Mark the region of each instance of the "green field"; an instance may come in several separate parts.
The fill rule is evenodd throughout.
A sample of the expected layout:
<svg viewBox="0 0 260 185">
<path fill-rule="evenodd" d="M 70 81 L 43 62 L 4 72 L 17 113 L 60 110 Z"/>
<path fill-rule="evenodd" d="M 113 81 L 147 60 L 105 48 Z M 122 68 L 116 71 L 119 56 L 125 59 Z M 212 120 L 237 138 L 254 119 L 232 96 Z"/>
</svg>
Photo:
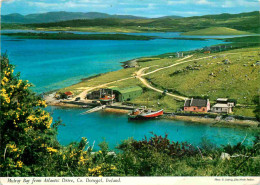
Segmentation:
<svg viewBox="0 0 260 185">
<path fill-rule="evenodd" d="M 257 95 L 259 88 L 259 84 L 260 80 L 259 75 L 260 65 L 255 65 L 259 58 L 259 48 L 254 48 L 250 49 L 243 49 L 223 52 L 216 54 L 215 58 L 209 59 L 205 59 L 194 62 L 179 65 L 173 68 L 166 69 L 147 76 L 153 85 L 159 88 L 163 89 L 165 88 L 175 93 L 189 97 L 196 96 L 202 96 L 209 97 L 212 101 L 220 97 L 228 97 L 233 99 L 237 99 L 238 103 L 245 104 L 251 104 L 253 96 Z M 225 60 L 229 60 L 226 63 Z"/>
<path fill-rule="evenodd" d="M 237 31 L 239 30 L 223 27 L 210 27 L 208 28 L 203 29 L 187 32 L 181 34 L 184 35 L 244 35 L 253 34 L 245 31 Z"/>
</svg>

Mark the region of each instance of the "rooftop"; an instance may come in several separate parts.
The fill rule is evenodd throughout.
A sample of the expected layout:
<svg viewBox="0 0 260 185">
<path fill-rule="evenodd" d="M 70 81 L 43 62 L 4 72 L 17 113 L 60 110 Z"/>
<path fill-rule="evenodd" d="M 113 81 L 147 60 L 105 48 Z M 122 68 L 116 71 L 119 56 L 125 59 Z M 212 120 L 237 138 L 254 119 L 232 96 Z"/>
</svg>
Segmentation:
<svg viewBox="0 0 260 185">
<path fill-rule="evenodd" d="M 228 98 L 217 98 L 217 101 L 228 101 Z"/>
<path fill-rule="evenodd" d="M 197 107 L 207 107 L 207 104 L 208 100 L 204 99 L 193 99 L 193 98 L 189 100 L 185 100 L 185 104 L 183 105 L 186 107 L 196 106 Z"/>
<path fill-rule="evenodd" d="M 216 104 L 212 107 L 215 108 L 228 108 L 230 107 L 226 104 Z"/>
<path fill-rule="evenodd" d="M 70 91 L 63 93 L 67 95 L 67 96 L 72 95 L 74 94 Z"/>
</svg>

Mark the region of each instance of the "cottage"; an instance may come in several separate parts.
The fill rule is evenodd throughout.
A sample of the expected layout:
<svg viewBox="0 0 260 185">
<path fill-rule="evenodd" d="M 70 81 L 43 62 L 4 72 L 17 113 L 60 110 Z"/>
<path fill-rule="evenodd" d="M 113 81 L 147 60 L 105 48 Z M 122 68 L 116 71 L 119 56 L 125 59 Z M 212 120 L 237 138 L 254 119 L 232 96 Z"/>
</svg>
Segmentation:
<svg viewBox="0 0 260 185">
<path fill-rule="evenodd" d="M 74 94 L 72 93 L 74 92 L 69 91 L 64 93 L 65 98 L 68 98 L 66 99 L 71 98 L 72 98 Z"/>
<path fill-rule="evenodd" d="M 226 98 L 219 98 L 216 100 L 216 104 L 212 107 L 212 112 L 219 113 L 232 113 L 232 109 L 235 105 L 235 102 L 232 100 L 230 100 Z"/>
<path fill-rule="evenodd" d="M 184 111 L 195 112 L 200 112 L 205 113 L 209 111 L 210 109 L 210 104 L 209 99 L 196 99 L 192 98 L 190 99 L 186 99 L 184 105 Z"/>
</svg>

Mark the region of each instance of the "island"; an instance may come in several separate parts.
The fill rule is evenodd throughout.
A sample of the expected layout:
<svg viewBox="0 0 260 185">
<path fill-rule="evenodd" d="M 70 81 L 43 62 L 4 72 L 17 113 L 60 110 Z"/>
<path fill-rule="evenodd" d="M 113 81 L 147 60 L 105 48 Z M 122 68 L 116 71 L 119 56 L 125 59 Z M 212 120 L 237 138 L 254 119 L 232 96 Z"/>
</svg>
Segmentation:
<svg viewBox="0 0 260 185">
<path fill-rule="evenodd" d="M 150 40 L 155 38 L 157 37 L 147 36 L 130 35 L 122 34 L 77 34 L 65 32 L 52 33 L 48 33 L 42 32 L 43 33 L 27 32 L 18 32 L 16 33 L 2 33 L 2 35 L 12 36 L 13 37 L 23 39 L 39 39 L 58 40 Z"/>
</svg>

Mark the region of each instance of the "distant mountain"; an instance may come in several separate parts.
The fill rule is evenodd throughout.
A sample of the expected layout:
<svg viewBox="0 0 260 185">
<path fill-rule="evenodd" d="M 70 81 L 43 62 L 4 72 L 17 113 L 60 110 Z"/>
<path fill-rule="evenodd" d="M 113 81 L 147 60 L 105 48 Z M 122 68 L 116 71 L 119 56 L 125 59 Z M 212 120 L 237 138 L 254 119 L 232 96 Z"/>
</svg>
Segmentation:
<svg viewBox="0 0 260 185">
<path fill-rule="evenodd" d="M 101 19 L 108 18 L 128 19 L 146 19 L 145 17 L 141 17 L 129 15 L 112 15 L 104 13 L 94 12 L 89 12 L 85 13 L 81 12 L 69 12 L 61 11 L 59 12 L 51 12 L 35 14 L 22 15 L 20 14 L 14 14 L 2 15 L 1 18 L 1 22 L 4 23 L 21 23 L 25 24 L 30 23 L 41 23 L 56 22 L 69 20 L 80 19 L 92 19 L 103 18 Z"/>
<path fill-rule="evenodd" d="M 247 17 L 251 16 L 255 16 L 259 17 L 260 13 L 259 15 L 259 11 L 255 11 L 251 12 L 246 12 L 235 14 L 224 13 L 220 14 L 212 15 L 196 16 L 192 17 L 195 18 L 203 18 L 218 19 L 224 19 L 239 18 Z"/>
</svg>

